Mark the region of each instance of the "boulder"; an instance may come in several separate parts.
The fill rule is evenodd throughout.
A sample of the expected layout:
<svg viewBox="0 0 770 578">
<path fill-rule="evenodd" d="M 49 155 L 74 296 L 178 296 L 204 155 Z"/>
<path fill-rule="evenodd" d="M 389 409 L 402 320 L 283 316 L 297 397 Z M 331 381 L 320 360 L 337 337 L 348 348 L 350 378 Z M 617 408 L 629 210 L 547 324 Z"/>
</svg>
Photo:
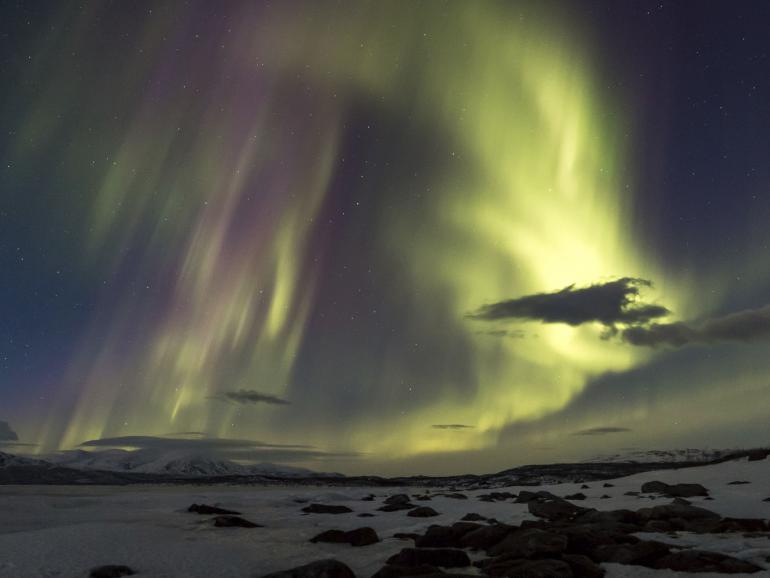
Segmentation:
<svg viewBox="0 0 770 578">
<path fill-rule="evenodd" d="M 348 566 L 343 563 L 333 559 L 327 559 L 316 561 L 305 565 L 282 571 L 276 572 L 261 576 L 261 578 L 356 578 L 355 574 Z"/>
<path fill-rule="evenodd" d="M 588 511 L 588 509 L 580 507 L 559 498 L 544 501 L 534 500 L 529 501 L 527 505 L 530 513 L 534 516 L 551 520 L 571 520 Z"/>
<path fill-rule="evenodd" d="M 386 563 L 390 565 L 411 567 L 424 565 L 451 568 L 458 568 L 470 566 L 471 562 L 467 554 L 463 551 L 458 549 L 444 548 L 404 548 L 398 553 L 390 557 Z"/>
<path fill-rule="evenodd" d="M 343 514 L 352 512 L 353 510 L 346 506 L 336 505 L 311 504 L 301 509 L 303 512 L 317 514 Z"/>
<path fill-rule="evenodd" d="M 463 548 L 468 548 L 478 550 L 488 550 L 500 542 L 509 534 L 517 530 L 516 526 L 511 526 L 504 524 L 496 524 L 498 525 L 483 526 L 466 533 L 459 539 L 459 546 Z"/>
<path fill-rule="evenodd" d="M 669 546 L 656 541 L 645 541 L 641 540 L 632 544 L 620 544 L 600 546 L 595 549 L 591 555 L 595 562 L 607 562 L 631 565 L 640 565 L 652 568 L 657 561 L 670 553 Z"/>
<path fill-rule="evenodd" d="M 698 550 L 684 550 L 663 556 L 654 563 L 653 567 L 657 569 L 667 569 L 679 572 L 711 572 L 723 574 L 748 573 L 760 572 L 762 568 L 748 562 L 722 554 Z"/>
<path fill-rule="evenodd" d="M 517 578 L 573 578 L 574 575 L 571 568 L 567 562 L 561 560 L 551 559 L 540 559 L 536 560 L 518 559 L 506 559 L 494 560 L 490 565 L 484 567 L 484 572 L 488 575 L 494 577 Z"/>
<path fill-rule="evenodd" d="M 134 570 L 127 566 L 123 565 L 106 565 L 92 568 L 88 576 L 91 578 L 119 578 L 124 576 L 128 576 L 136 574 Z"/>
<path fill-rule="evenodd" d="M 217 507 L 204 504 L 196 504 L 194 503 L 186 510 L 191 513 L 195 513 L 205 515 L 241 515 L 241 513 L 236 511 L 229 510 Z"/>
<path fill-rule="evenodd" d="M 538 557 L 543 557 L 560 554 L 566 550 L 568 541 L 567 537 L 559 534 L 535 528 L 516 530 L 508 533 L 503 539 L 493 546 L 487 549 L 487 553 L 491 556 L 499 556 L 505 554 L 521 558 Z"/>
<path fill-rule="evenodd" d="M 313 543 L 321 542 L 330 543 L 346 543 L 356 547 L 371 545 L 380 541 L 378 536 L 374 529 L 368 527 L 364 527 L 348 531 L 336 530 L 328 530 L 317 535 L 310 540 Z"/>
<path fill-rule="evenodd" d="M 214 526 L 219 527 L 230 527 L 253 528 L 263 527 L 262 525 L 254 523 L 238 516 L 223 515 L 214 517 Z"/>
<path fill-rule="evenodd" d="M 487 518 L 477 513 L 468 513 L 460 520 L 464 521 L 475 522 L 485 521 L 488 519 Z"/>
<path fill-rule="evenodd" d="M 422 518 L 433 517 L 441 515 L 432 508 L 428 507 L 418 507 L 410 510 L 407 514 L 407 516 L 412 517 L 417 517 Z"/>
<path fill-rule="evenodd" d="M 582 493 L 574 493 L 576 494 L 567 495 L 563 498 L 565 499 L 570 500 L 584 500 L 586 499 L 586 495 Z"/>
<path fill-rule="evenodd" d="M 605 570 L 585 555 L 575 554 L 565 554 L 560 558 L 569 565 L 575 578 L 602 578 L 605 574 Z"/>
</svg>

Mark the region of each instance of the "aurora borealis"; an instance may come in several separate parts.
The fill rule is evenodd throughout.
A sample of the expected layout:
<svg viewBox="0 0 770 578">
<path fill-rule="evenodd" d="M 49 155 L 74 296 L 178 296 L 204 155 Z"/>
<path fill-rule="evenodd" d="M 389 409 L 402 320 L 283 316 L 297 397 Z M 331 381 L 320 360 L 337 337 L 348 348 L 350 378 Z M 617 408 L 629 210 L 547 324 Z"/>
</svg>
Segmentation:
<svg viewBox="0 0 770 578">
<path fill-rule="evenodd" d="M 348 472 L 425 473 L 496 470 L 520 463 L 586 457 L 624 447 L 755 445 L 768 442 L 770 301 L 769 228 L 770 62 L 761 32 L 770 12 L 758 4 L 741 16 L 724 5 L 696 10 L 688 3 L 435 2 L 97 2 L 4 6 L 0 263 L 3 267 L 0 387 L 0 416 L 34 452 L 101 446 L 139 447 L 148 439 L 202 439 L 245 448 L 242 458 L 282 460 Z"/>
</svg>

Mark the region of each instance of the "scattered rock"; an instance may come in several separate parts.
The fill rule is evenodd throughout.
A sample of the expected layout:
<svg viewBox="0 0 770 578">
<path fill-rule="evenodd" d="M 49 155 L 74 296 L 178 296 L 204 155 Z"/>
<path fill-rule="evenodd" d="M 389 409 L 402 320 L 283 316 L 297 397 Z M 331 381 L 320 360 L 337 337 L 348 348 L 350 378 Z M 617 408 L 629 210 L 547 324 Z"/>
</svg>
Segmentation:
<svg viewBox="0 0 770 578">
<path fill-rule="evenodd" d="M 573 578 L 574 575 L 570 566 L 562 560 L 548 559 L 529 560 L 523 559 L 511 559 L 506 558 L 502 559 L 493 560 L 491 564 L 484 566 L 484 572 L 491 576 L 497 576 L 509 578 Z"/>
<path fill-rule="evenodd" d="M 580 507 L 559 498 L 546 501 L 538 501 L 534 500 L 527 503 L 529 511 L 532 515 L 550 520 L 571 520 L 588 510 L 585 508 Z"/>
<path fill-rule="evenodd" d="M 609 483 L 605 482 L 603 485 L 604 488 L 614 487 L 614 484 Z"/>
<path fill-rule="evenodd" d="M 724 574 L 745 573 L 755 573 L 763 569 L 748 562 L 722 554 L 698 550 L 683 550 L 665 556 L 657 560 L 653 566 L 657 569 L 668 569 L 679 572 L 712 572 Z"/>
<path fill-rule="evenodd" d="M 423 548 L 436 548 L 459 547 L 461 538 L 466 534 L 474 530 L 487 527 L 479 524 L 468 522 L 458 522 L 450 526 L 442 526 L 434 525 L 429 527 L 425 534 L 416 540 L 416 546 Z"/>
<path fill-rule="evenodd" d="M 427 549 L 419 548 L 404 548 L 398 553 L 392 556 L 387 560 L 387 564 L 397 566 L 413 567 L 422 565 L 446 567 L 447 568 L 458 568 L 470 566 L 471 562 L 467 554 L 463 551 L 458 549 L 444 548 L 431 548 Z"/>
<path fill-rule="evenodd" d="M 584 483 L 581 487 L 581 489 L 590 489 L 590 486 L 589 486 L 585 484 Z"/>
<path fill-rule="evenodd" d="M 705 487 L 700 484 L 692 483 L 683 483 L 671 485 L 658 481 L 651 481 L 643 484 L 641 488 L 641 493 L 652 493 L 663 494 L 672 497 L 681 497 L 685 498 L 699 496 L 708 496 L 709 492 Z"/>
<path fill-rule="evenodd" d="M 594 562 L 587 556 L 578 554 L 563 554 L 562 558 L 570 567 L 572 571 L 572 575 L 577 578 L 602 578 L 605 574 L 605 570 L 600 566 Z"/>
<path fill-rule="evenodd" d="M 651 567 L 660 559 L 670 553 L 669 546 L 655 541 L 645 541 L 641 540 L 633 544 L 620 544 L 599 546 L 593 551 L 592 556 L 596 562 L 609 562 L 630 565 L 639 565 Z"/>
<path fill-rule="evenodd" d="M 92 568 L 88 576 L 91 578 L 119 578 L 124 576 L 128 576 L 136 574 L 134 570 L 127 566 L 123 565 L 106 565 Z"/>
<path fill-rule="evenodd" d="M 254 523 L 238 516 L 226 515 L 214 517 L 214 526 L 219 527 L 231 527 L 254 528 L 263 527 L 262 525 Z"/>
<path fill-rule="evenodd" d="M 433 508 L 427 507 L 418 507 L 410 510 L 407 514 L 407 516 L 412 517 L 418 517 L 422 518 L 433 517 L 440 515 Z"/>
<path fill-rule="evenodd" d="M 384 500 L 384 504 L 402 504 L 409 503 L 411 498 L 406 494 L 397 494 L 390 496 Z"/>
<path fill-rule="evenodd" d="M 453 492 L 455 493 L 450 493 L 436 494 L 447 498 L 454 499 L 466 500 L 468 499 L 467 495 L 461 493 Z"/>
<path fill-rule="evenodd" d="M 568 495 L 564 497 L 564 499 L 571 500 L 585 500 L 587 496 L 582 493 L 576 493 L 574 494 Z"/>
<path fill-rule="evenodd" d="M 361 513 L 357 514 L 357 517 L 363 517 L 361 518 L 368 517 L 375 517 L 375 515 L 371 513 L 363 512 L 365 513 Z"/>
<path fill-rule="evenodd" d="M 229 510 L 217 507 L 204 504 L 196 504 L 194 503 L 186 510 L 191 513 L 196 513 L 204 515 L 241 515 L 241 513 L 236 511 Z"/>
<path fill-rule="evenodd" d="M 738 480 L 739 481 L 734 481 L 728 482 L 727 486 L 728 485 L 743 485 L 752 483 L 750 481 Z"/>
<path fill-rule="evenodd" d="M 612 497 L 606 494 L 603 495 L 599 498 L 602 499 L 609 499 Z"/>
<path fill-rule="evenodd" d="M 393 535 L 394 538 L 401 540 L 416 540 L 420 538 L 420 534 L 414 533 L 406 533 L 398 532 Z"/>
<path fill-rule="evenodd" d="M 356 547 L 360 547 L 370 545 L 380 541 L 378 536 L 374 529 L 368 527 L 364 527 L 349 531 L 335 530 L 330 530 L 320 533 L 309 541 L 315 543 L 319 542 L 334 543 L 346 543 Z"/>
<path fill-rule="evenodd" d="M 389 512 L 401 511 L 406 510 L 410 510 L 418 507 L 412 503 L 406 502 L 408 503 L 396 503 L 386 504 L 378 509 L 378 511 Z"/>
<path fill-rule="evenodd" d="M 343 563 L 333 559 L 325 559 L 287 570 L 264 575 L 260 578 L 356 578 L 355 574 L 348 566 Z"/>
<path fill-rule="evenodd" d="M 477 550 L 488 550 L 505 539 L 508 534 L 517 530 L 517 527 L 504 524 L 496 524 L 498 525 L 483 526 L 466 533 L 459 539 L 459 546 L 463 548 L 469 548 Z"/>
<path fill-rule="evenodd" d="M 540 557 L 546 557 L 550 555 L 558 555 L 566 550 L 568 541 L 566 536 L 534 528 L 529 529 L 522 529 L 508 533 L 504 539 L 486 551 L 491 556 L 498 556 L 504 554 L 519 558 Z"/>
<path fill-rule="evenodd" d="M 475 522 L 485 521 L 488 519 L 487 518 L 477 513 L 468 513 L 460 520 L 464 521 Z"/>
<path fill-rule="evenodd" d="M 301 509 L 304 513 L 324 514 L 338 514 L 349 513 L 354 511 L 348 507 L 339 505 L 311 504 Z"/>
</svg>

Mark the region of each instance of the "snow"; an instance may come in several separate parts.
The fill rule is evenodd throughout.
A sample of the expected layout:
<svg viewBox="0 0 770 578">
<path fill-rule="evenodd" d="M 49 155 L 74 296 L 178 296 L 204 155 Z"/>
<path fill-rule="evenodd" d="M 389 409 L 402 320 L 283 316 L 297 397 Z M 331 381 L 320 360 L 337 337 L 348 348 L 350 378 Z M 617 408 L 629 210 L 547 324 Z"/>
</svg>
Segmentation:
<svg viewBox="0 0 770 578">
<path fill-rule="evenodd" d="M 237 486 L 158 485 L 113 487 L 97 486 L 0 486 L 0 578 L 85 577 L 89 568 L 104 564 L 126 564 L 148 577 L 251 577 L 332 556 L 348 564 L 360 578 L 368 578 L 382 566 L 388 557 L 413 543 L 392 538 L 394 532 L 422 532 L 431 524 L 450 524 L 471 511 L 513 524 L 532 518 L 525 504 L 480 502 L 475 497 L 489 490 L 467 491 L 468 501 L 436 496 L 427 504 L 442 514 L 436 518 L 409 518 L 404 511 L 386 513 L 377 511 L 384 497 L 396 493 L 426 493 L 420 488 L 330 487 L 315 486 Z M 714 500 L 693 499 L 693 503 L 725 516 L 770 518 L 770 502 L 761 501 L 770 495 L 770 459 L 752 462 L 743 460 L 685 469 L 648 472 L 610 481 L 615 487 L 603 488 L 603 482 L 589 482 L 589 490 L 580 490 L 580 484 L 560 484 L 543 487 L 554 494 L 563 495 L 581 491 L 589 497 L 579 505 L 600 509 L 639 508 L 670 502 L 664 498 L 625 496 L 626 491 L 638 491 L 643 482 L 657 479 L 668 483 L 698 482 L 710 489 Z M 766 536 L 747 537 L 741 534 L 703 535 L 680 533 L 674 537 L 664 534 L 642 534 L 669 543 L 723 552 L 756 563 L 768 570 L 751 576 L 770 576 L 770 539 Z M 309 539 L 322 531 L 334 528 L 346 530 L 364 526 L 375 528 L 383 542 L 362 548 L 333 544 L 311 544 Z M 266 526 L 258 529 L 214 528 L 209 517 L 185 512 L 191 503 L 215 504 L 242 512 L 245 518 Z M 694 575 L 667 571 L 655 571 L 640 567 L 605 564 L 608 578 L 656 578 Z M 345 505 L 355 510 L 351 515 L 304 515 L 300 509 L 308 502 Z M 374 502 L 360 499 L 372 492 L 378 497 Z M 749 480 L 751 484 L 727 485 L 733 480 Z M 358 518 L 356 513 L 374 513 L 374 518 Z M 510 487 L 510 491 L 538 489 L 531 487 Z M 600 499 L 601 494 L 611 495 L 611 499 Z M 714 574 L 696 574 L 703 578 Z"/>
</svg>

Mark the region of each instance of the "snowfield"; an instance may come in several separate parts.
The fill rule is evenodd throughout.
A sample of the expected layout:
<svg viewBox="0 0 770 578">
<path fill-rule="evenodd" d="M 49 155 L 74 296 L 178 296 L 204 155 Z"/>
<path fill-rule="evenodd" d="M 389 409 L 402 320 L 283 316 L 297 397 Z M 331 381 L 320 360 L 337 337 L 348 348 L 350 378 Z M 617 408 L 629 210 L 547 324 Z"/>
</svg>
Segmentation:
<svg viewBox="0 0 770 578">
<path fill-rule="evenodd" d="M 432 524 L 450 525 L 471 511 L 513 525 L 533 518 L 524 503 L 478 501 L 477 496 L 490 490 L 463 491 L 468 500 L 439 496 L 418 505 L 432 507 L 441 514 L 431 518 L 410 518 L 405 511 L 385 512 L 376 510 L 387 496 L 399 493 L 439 493 L 439 489 L 403 488 L 277 486 L 261 487 L 248 486 L 136 485 L 119 487 L 95 486 L 0 486 L 0 578 L 83 577 L 95 566 L 124 563 L 137 571 L 140 577 L 234 577 L 257 576 L 325 558 L 335 558 L 349 565 L 359 578 L 368 578 L 383 566 L 387 558 L 413 543 L 392 537 L 396 533 L 422 533 Z M 728 517 L 770 519 L 770 476 L 770 458 L 751 462 L 745 459 L 685 469 L 647 472 L 609 481 L 614 487 L 603 487 L 603 482 L 589 482 L 590 489 L 581 489 L 580 483 L 505 488 L 510 492 L 546 490 L 559 496 L 582 492 L 588 497 L 579 505 L 600 510 L 632 509 L 670 503 L 670 498 L 623 495 L 630 490 L 638 492 L 645 481 L 658 480 L 668 483 L 700 483 L 707 487 L 714 499 L 691 498 L 692 503 Z M 765 568 L 763 572 L 731 576 L 770 576 L 770 534 L 697 534 L 680 532 L 668 534 L 638 534 L 642 538 L 729 554 Z M 365 526 L 374 527 L 382 541 L 365 547 L 309 542 L 310 538 L 327 529 L 349 530 Z M 214 527 L 210 517 L 186 512 L 192 503 L 216 505 L 241 512 L 244 518 L 265 526 L 251 529 Z M 719 575 L 708 573 L 691 574 L 604 563 L 608 578 L 693 576 L 706 577 Z M 348 506 L 354 512 L 343 514 L 303 514 L 302 507 L 310 503 Z M 734 481 L 748 481 L 748 484 L 728 485 Z M 373 502 L 361 499 L 375 493 Z M 375 517 L 357 517 L 362 513 L 372 513 Z M 605 493 L 611 499 L 599 499 Z"/>
</svg>

